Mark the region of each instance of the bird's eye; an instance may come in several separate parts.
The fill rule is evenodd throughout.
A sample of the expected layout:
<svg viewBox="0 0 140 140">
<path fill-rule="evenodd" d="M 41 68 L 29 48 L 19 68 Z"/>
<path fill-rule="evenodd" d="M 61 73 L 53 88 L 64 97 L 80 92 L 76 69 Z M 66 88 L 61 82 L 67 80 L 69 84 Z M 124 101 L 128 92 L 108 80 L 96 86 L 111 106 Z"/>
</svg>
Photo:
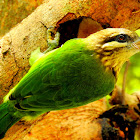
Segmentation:
<svg viewBox="0 0 140 140">
<path fill-rule="evenodd" d="M 121 43 L 127 42 L 129 40 L 129 36 L 124 34 L 119 34 L 121 35 L 117 35 L 115 39 L 117 41 Z"/>
</svg>

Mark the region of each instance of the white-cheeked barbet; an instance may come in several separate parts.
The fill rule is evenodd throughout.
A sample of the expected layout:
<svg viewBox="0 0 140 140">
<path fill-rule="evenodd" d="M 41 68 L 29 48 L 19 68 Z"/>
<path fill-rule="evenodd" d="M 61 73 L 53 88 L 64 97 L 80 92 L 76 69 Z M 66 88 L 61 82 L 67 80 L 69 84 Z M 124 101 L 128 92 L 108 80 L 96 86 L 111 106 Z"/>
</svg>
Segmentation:
<svg viewBox="0 0 140 140">
<path fill-rule="evenodd" d="M 0 106 L 0 138 L 4 137 L 7 130 L 15 123 L 22 118 L 29 116 L 34 117 L 46 112 L 54 110 L 60 110 L 72 108 L 84 105 L 99 99 L 105 96 L 110 93 L 113 89 L 120 69 L 124 62 L 128 60 L 131 56 L 138 52 L 139 52 L 139 43 L 137 34 L 126 29 L 118 28 L 108 28 L 110 29 L 105 29 L 90 35 L 86 38 L 82 39 L 72 39 L 63 44 L 60 48 L 55 49 L 41 56 L 32 66 L 29 71 L 13 89 L 5 96 L 4 101 Z"/>
</svg>

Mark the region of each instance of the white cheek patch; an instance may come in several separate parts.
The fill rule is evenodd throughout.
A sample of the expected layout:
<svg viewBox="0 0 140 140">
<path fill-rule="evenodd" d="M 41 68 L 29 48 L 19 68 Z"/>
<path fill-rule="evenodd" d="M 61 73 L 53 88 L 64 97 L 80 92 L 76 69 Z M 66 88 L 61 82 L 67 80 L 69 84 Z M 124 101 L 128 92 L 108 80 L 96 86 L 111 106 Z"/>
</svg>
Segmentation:
<svg viewBox="0 0 140 140">
<path fill-rule="evenodd" d="M 118 48 L 123 48 L 124 47 L 125 48 L 128 44 L 126 42 L 122 43 L 120 43 L 116 41 L 112 41 L 112 42 L 107 43 L 103 45 L 102 46 L 101 48 L 105 50 L 112 50 Z"/>
<path fill-rule="evenodd" d="M 113 47 L 113 44 L 109 43 L 105 43 L 107 44 L 102 45 L 101 49 L 102 47 L 102 49 L 107 48 Z"/>
</svg>

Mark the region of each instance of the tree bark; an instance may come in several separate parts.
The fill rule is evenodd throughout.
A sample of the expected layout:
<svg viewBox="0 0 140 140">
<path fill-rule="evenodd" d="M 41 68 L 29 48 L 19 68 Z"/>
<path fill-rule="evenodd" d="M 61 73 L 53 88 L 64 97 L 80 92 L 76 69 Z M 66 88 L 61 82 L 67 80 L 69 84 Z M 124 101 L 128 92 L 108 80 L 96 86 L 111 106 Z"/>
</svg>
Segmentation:
<svg viewBox="0 0 140 140">
<path fill-rule="evenodd" d="M 63 30 L 63 26 L 66 21 L 77 19 L 81 19 L 79 22 L 81 21 L 83 17 L 87 17 L 92 19 L 98 22 L 103 28 L 110 27 L 121 27 L 130 29 L 135 30 L 139 28 L 140 26 L 139 20 L 140 16 L 140 3 L 136 0 L 130 1 L 132 0 L 111 0 L 113 1 L 107 0 L 58 0 L 45 0 L 43 4 L 42 4 L 30 15 L 15 27 L 10 30 L 0 41 L 0 101 L 2 101 L 3 97 L 7 94 L 12 87 L 14 87 L 27 72 L 30 68 L 28 60 L 32 51 L 39 47 L 40 47 L 42 51 L 47 48 L 46 33 L 48 27 L 55 26 L 58 30 L 61 26 L 61 30 Z M 14 126 L 10 130 L 10 132 L 5 139 L 9 139 L 12 140 L 11 137 L 21 125 L 21 123 Z M 16 137 L 16 139 L 24 139 L 25 135 L 23 131 L 20 136 L 22 135 L 22 137 L 18 138 L 19 133 L 12 136 L 12 138 Z M 78 133 L 77 139 L 80 137 L 85 139 L 85 133 Z M 30 123 L 23 126 L 20 130 L 24 131 L 24 128 L 30 127 Z M 67 34 L 64 30 L 61 38 L 65 38 L 64 34 L 70 37 L 69 32 Z M 66 24 L 70 30 L 73 30 L 73 25 Z M 50 139 L 53 139 L 54 134 L 49 133 Z M 56 111 L 53 116 L 59 116 L 59 111 L 57 115 Z M 93 138 L 90 134 L 87 140 Z M 88 112 L 92 108 L 90 103 Z M 68 110 L 66 111 L 69 115 L 72 113 Z M 28 137 L 30 135 L 30 140 L 32 135 L 33 134 L 28 133 Z M 56 135 L 54 139 L 59 139 L 60 136 L 57 138 Z M 48 114 L 45 118 L 48 120 Z M 80 127 L 80 128 L 84 127 L 84 124 Z M 43 136 L 39 138 L 43 140 Z M 32 139 L 39 139 L 38 137 Z M 104 107 L 100 110 L 104 110 Z M 83 113 L 82 115 L 88 115 Z M 93 116 L 92 112 L 90 115 Z M 61 125 L 60 123 L 56 125 Z M 41 133 L 38 134 L 41 135 Z"/>
</svg>

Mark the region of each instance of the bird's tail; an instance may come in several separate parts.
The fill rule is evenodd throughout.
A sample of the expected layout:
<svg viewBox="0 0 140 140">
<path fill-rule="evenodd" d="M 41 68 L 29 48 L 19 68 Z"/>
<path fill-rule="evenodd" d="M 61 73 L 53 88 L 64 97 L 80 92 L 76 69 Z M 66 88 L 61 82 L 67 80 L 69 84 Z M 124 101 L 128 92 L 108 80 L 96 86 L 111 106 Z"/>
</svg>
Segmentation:
<svg viewBox="0 0 140 140">
<path fill-rule="evenodd" d="M 9 112 L 12 112 L 10 111 L 9 110 L 9 104 L 10 103 L 6 102 L 0 105 L 0 139 L 3 138 L 7 130 L 14 124 L 18 121 L 20 120 L 20 118 L 16 118 L 10 114 L 13 114 Z"/>
</svg>

